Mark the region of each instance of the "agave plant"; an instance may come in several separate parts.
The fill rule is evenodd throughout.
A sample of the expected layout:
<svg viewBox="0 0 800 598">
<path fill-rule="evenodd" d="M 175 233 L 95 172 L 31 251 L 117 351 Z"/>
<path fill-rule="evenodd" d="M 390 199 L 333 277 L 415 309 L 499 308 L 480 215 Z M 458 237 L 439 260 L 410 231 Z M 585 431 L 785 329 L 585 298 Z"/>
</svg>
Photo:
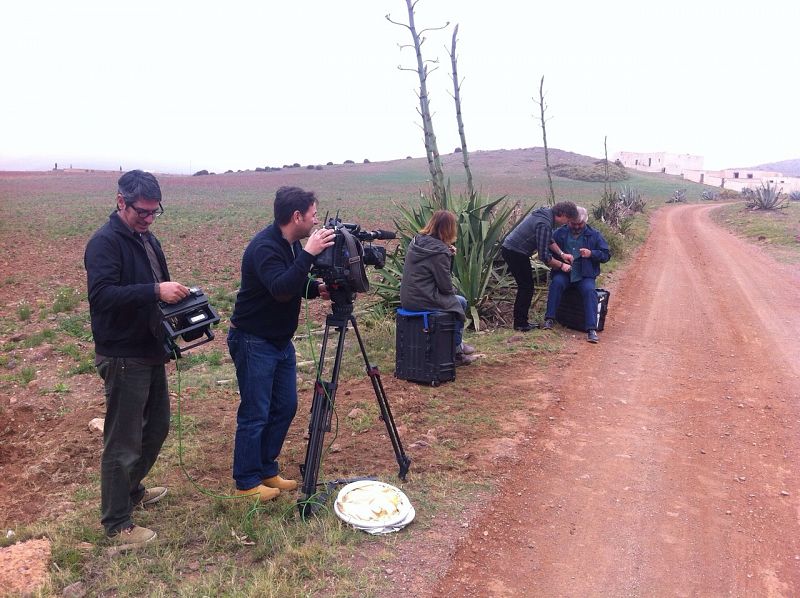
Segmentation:
<svg viewBox="0 0 800 598">
<path fill-rule="evenodd" d="M 789 200 L 792 201 L 796 201 L 800 202 L 800 191 L 793 191 L 789 193 Z"/>
<path fill-rule="evenodd" d="M 458 293 L 467 299 L 467 324 L 471 323 L 477 331 L 480 326 L 480 316 L 491 311 L 492 297 L 504 296 L 514 281 L 506 272 L 505 267 L 499 259 L 502 239 L 510 223 L 514 225 L 527 215 L 527 210 L 517 219 L 513 219 L 514 206 L 505 205 L 505 196 L 490 201 L 473 191 L 466 197 L 453 197 L 448 186 L 445 196 L 445 207 L 456 215 L 458 230 L 453 268 L 453 280 Z M 411 240 L 426 224 L 435 210 L 440 209 L 430 197 L 421 194 L 418 207 L 398 206 L 401 216 L 394 222 L 399 235 L 399 243 L 394 252 L 387 257 L 385 268 L 381 272 L 382 279 L 374 284 L 375 291 L 385 308 L 399 307 L 399 290 L 406 250 Z"/>
<path fill-rule="evenodd" d="M 768 183 L 762 183 L 760 187 L 750 191 L 750 193 L 745 194 L 747 207 L 752 210 L 771 210 L 784 209 L 788 207 L 788 201 L 781 191 L 777 184 L 774 184 Z"/>
<path fill-rule="evenodd" d="M 718 193 L 714 191 L 707 190 L 702 192 L 701 197 L 703 200 L 710 201 L 715 201 L 720 198 Z"/>
<path fill-rule="evenodd" d="M 686 201 L 687 193 L 686 189 L 678 189 L 673 192 L 673 197 L 666 201 L 666 203 L 681 203 Z"/>
</svg>

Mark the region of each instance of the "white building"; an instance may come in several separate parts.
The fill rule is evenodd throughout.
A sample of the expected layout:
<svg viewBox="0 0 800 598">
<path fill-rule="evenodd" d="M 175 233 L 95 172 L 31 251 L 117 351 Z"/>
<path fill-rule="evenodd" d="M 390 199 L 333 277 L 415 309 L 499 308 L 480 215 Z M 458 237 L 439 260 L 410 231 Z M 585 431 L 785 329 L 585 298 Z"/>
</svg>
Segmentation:
<svg viewBox="0 0 800 598">
<path fill-rule="evenodd" d="M 654 172 L 675 175 L 699 183 L 740 192 L 745 188 L 757 188 L 764 184 L 775 184 L 785 193 L 800 191 L 800 177 L 785 176 L 781 173 L 751 169 L 729 169 L 713 171 L 703 169 L 703 157 L 689 154 L 675 154 L 664 152 L 641 153 L 637 152 L 619 152 L 617 158 L 625 167 L 645 172 Z"/>
<path fill-rule="evenodd" d="M 657 172 L 674 175 L 681 175 L 684 170 L 703 170 L 703 157 L 689 154 L 676 154 L 665 152 L 639 153 L 633 152 L 619 152 L 617 158 L 625 167 L 647 172 Z"/>
</svg>

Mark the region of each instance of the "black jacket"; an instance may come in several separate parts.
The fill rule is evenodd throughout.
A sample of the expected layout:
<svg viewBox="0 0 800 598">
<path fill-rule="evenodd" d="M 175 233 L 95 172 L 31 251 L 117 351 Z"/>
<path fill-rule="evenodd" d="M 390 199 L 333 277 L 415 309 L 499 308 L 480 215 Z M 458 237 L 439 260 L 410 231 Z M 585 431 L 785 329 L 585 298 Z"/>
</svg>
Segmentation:
<svg viewBox="0 0 800 598">
<path fill-rule="evenodd" d="M 283 236 L 278 225 L 274 223 L 255 235 L 248 245 L 243 255 L 241 270 L 241 283 L 231 320 L 234 326 L 248 333 L 279 344 L 284 344 L 292 338 L 297 328 L 302 297 L 314 298 L 319 296 L 319 281 L 309 281 L 308 275 L 316 258 L 303 249 L 299 241 L 290 244 Z"/>
<path fill-rule="evenodd" d="M 157 280 L 154 274 L 143 243 L 114 212 L 107 223 L 97 230 L 87 244 L 84 257 L 86 271 L 92 330 L 97 354 L 110 357 L 164 358 L 165 354 L 161 318 L 155 284 Z M 165 280 L 169 280 L 166 261 L 159 241 L 151 233 L 150 242 L 160 263 Z"/>
</svg>

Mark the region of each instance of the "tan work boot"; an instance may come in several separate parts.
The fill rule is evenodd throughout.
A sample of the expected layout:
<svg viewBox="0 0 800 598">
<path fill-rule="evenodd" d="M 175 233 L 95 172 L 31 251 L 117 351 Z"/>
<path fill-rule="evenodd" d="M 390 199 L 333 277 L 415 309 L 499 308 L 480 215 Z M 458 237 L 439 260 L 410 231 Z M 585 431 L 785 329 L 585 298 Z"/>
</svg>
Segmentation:
<svg viewBox="0 0 800 598">
<path fill-rule="evenodd" d="M 117 551 L 122 551 L 140 548 L 146 544 L 154 540 L 157 536 L 156 532 L 147 528 L 142 527 L 131 524 L 130 526 L 120 531 L 111 537 Z"/>
<path fill-rule="evenodd" d="M 158 486 L 146 489 L 141 499 L 135 506 L 140 507 L 145 507 L 157 503 L 166 495 L 168 491 L 166 487 Z"/>
<path fill-rule="evenodd" d="M 283 479 L 279 474 L 262 480 L 263 485 L 269 488 L 276 488 L 282 491 L 292 491 L 296 490 L 298 486 L 298 482 L 294 480 Z"/>
<path fill-rule="evenodd" d="M 258 497 L 260 502 L 266 502 L 275 498 L 280 495 L 280 489 L 276 488 L 271 488 L 262 484 L 247 490 L 236 489 L 235 495 L 240 496 L 249 496 Z"/>
</svg>

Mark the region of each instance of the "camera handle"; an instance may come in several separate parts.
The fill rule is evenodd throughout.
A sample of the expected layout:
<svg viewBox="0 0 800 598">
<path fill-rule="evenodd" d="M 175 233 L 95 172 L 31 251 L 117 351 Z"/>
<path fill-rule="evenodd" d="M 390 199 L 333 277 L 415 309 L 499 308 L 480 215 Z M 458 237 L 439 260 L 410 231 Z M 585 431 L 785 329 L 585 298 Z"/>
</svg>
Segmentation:
<svg viewBox="0 0 800 598">
<path fill-rule="evenodd" d="M 358 341 L 362 356 L 375 393 L 380 412 L 392 444 L 399 467 L 399 479 L 405 480 L 411 461 L 404 452 L 380 376 L 379 367 L 370 364 L 365 346 L 352 311 L 352 303 L 342 305 L 334 301 L 333 312 L 326 317 L 326 324 L 320 354 L 320 366 L 315 384 L 309 427 L 309 437 L 305 461 L 300 469 L 303 481 L 301 489 L 306 498 L 298 499 L 298 508 L 303 519 L 313 514 L 323 505 L 332 489 L 328 483 L 327 491 L 321 494 L 317 494 L 318 478 L 324 442 L 325 433 L 331 431 L 331 421 L 344 349 L 347 326 L 351 325 Z M 322 370 L 331 327 L 338 332 L 336 351 L 330 381 L 323 381 Z"/>
</svg>

